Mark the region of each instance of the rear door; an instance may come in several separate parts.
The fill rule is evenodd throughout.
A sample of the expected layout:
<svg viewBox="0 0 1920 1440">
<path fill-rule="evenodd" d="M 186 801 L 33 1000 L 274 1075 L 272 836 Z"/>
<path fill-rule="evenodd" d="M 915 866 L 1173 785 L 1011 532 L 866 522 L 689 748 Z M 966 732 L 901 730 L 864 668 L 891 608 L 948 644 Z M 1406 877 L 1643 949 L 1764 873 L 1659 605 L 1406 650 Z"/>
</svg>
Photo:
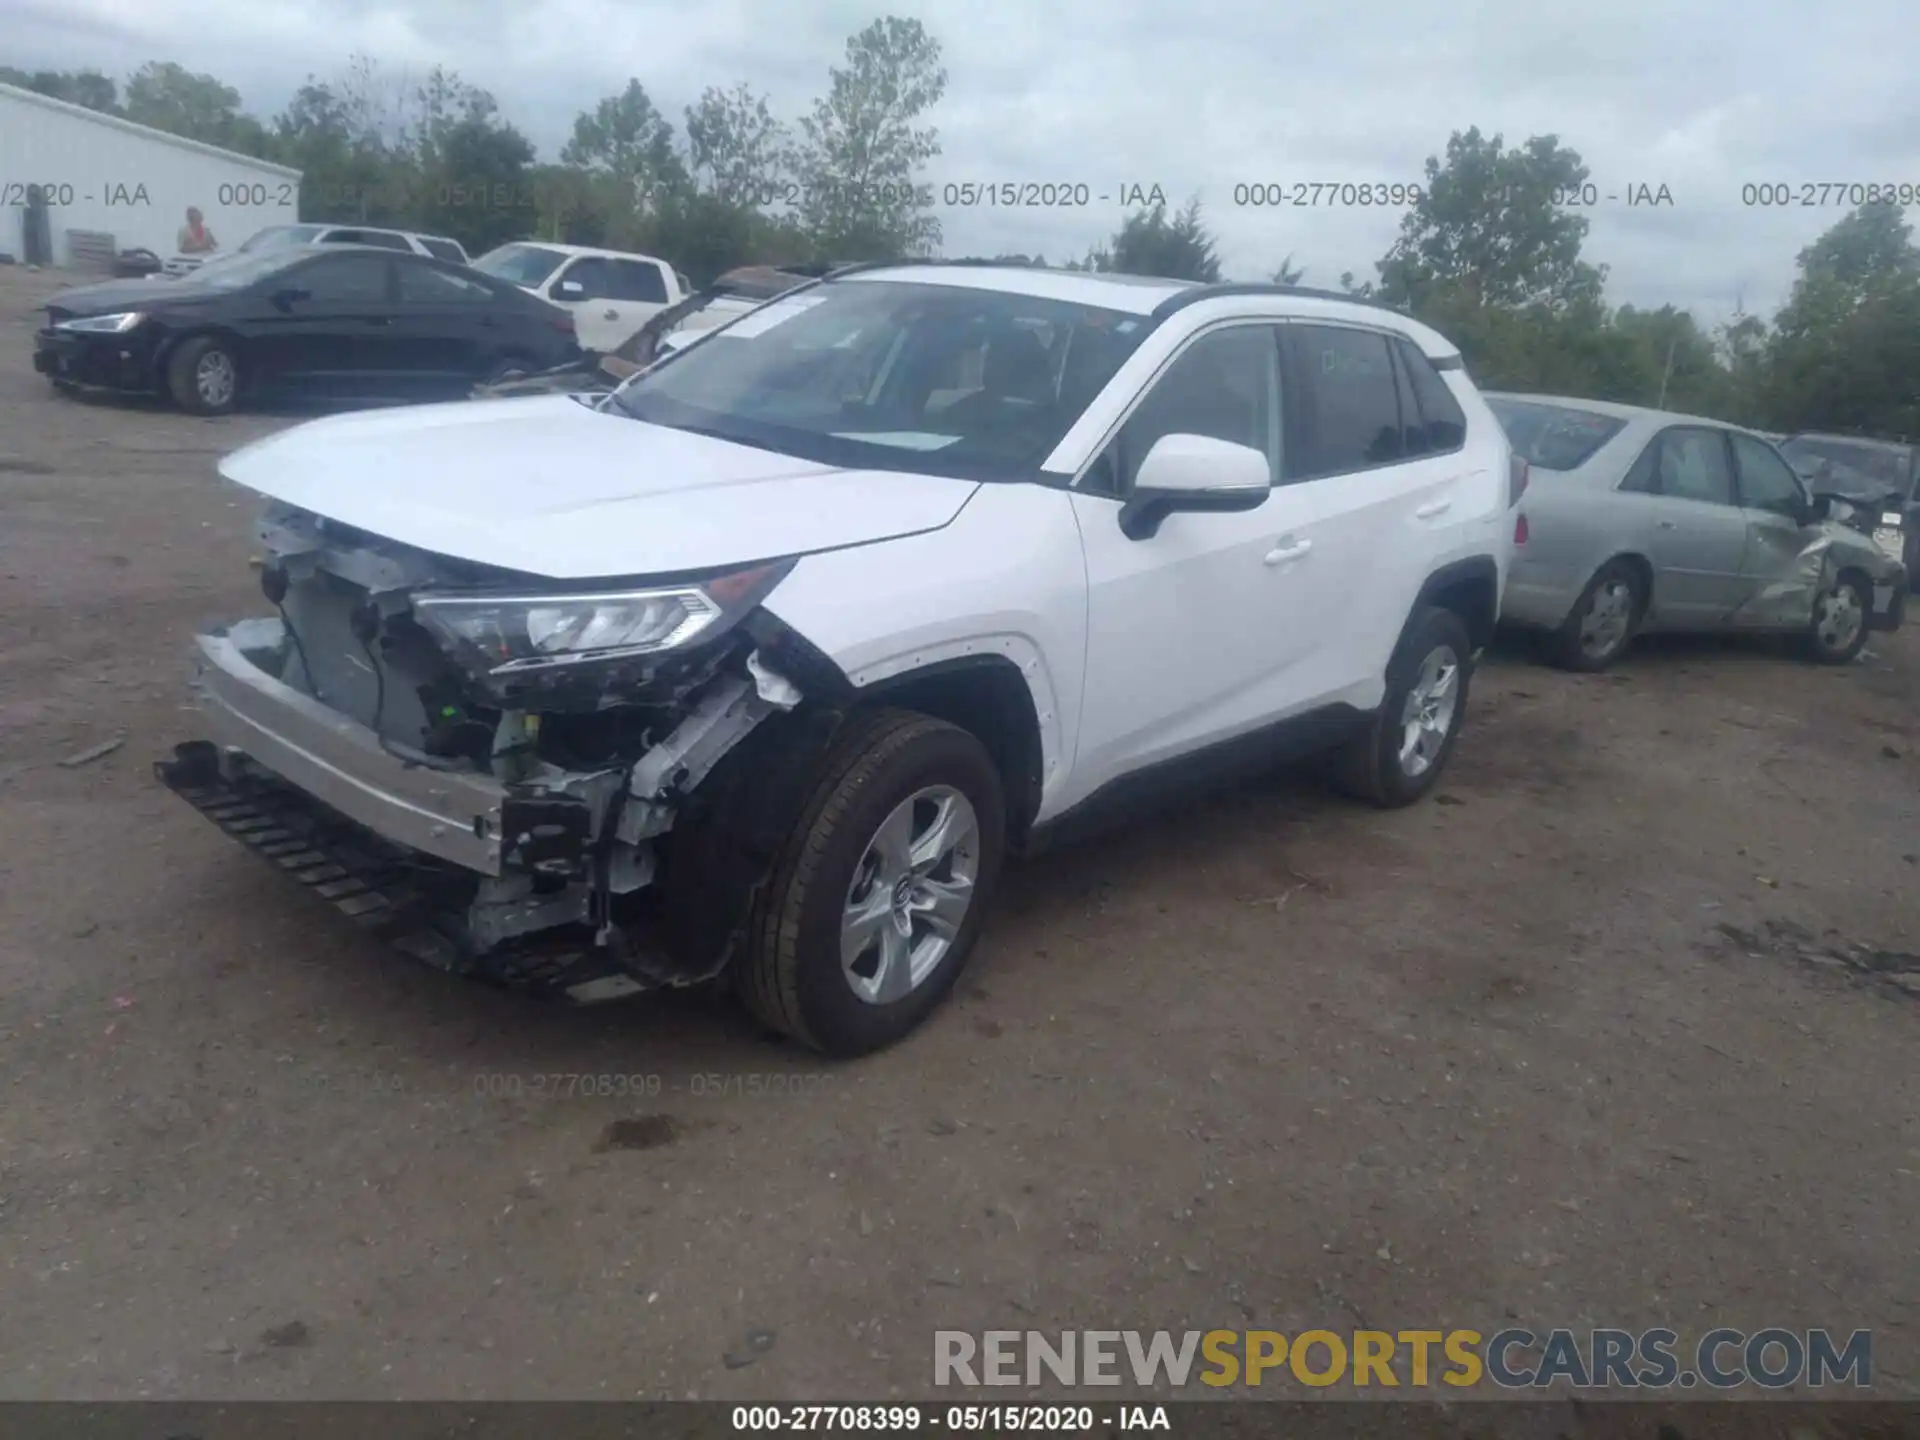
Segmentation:
<svg viewBox="0 0 1920 1440">
<path fill-rule="evenodd" d="M 487 285 L 428 263 L 396 259 L 398 288 L 393 330 L 393 361 L 397 386 L 422 393 L 462 393 L 485 372 L 508 335 L 501 321 L 502 306 Z"/>
<path fill-rule="evenodd" d="M 267 289 L 292 291 L 284 306 L 274 305 L 256 344 L 261 377 L 324 397 L 364 393 L 368 378 L 392 363 L 389 357 L 393 316 L 392 263 L 388 256 L 364 251 L 322 255 L 276 276 Z"/>
<path fill-rule="evenodd" d="M 1791 466 L 1772 447 L 1752 437 L 1730 431 L 1730 441 L 1736 465 L 1736 480 L 1748 538 L 1742 568 L 1742 591 L 1733 623 L 1754 628 L 1796 627 L 1808 623 L 1820 576 L 1822 556 L 1808 551 L 1820 537 L 1816 528 L 1802 525 L 1800 518 L 1808 499 Z"/>
<path fill-rule="evenodd" d="M 1296 321 L 1282 327 L 1287 364 L 1287 480 L 1307 490 L 1315 516 L 1311 534 L 1319 599 L 1313 622 L 1325 629 L 1302 680 L 1317 693 L 1343 692 L 1355 686 L 1376 688 L 1420 584 L 1452 545 L 1464 518 L 1462 491 L 1470 466 L 1460 408 L 1427 397 L 1437 416 L 1430 430 L 1406 364 L 1396 353 L 1400 336 L 1355 325 Z"/>
<path fill-rule="evenodd" d="M 1682 425 L 1665 428 L 1650 443 L 1620 485 L 1621 498 L 1639 513 L 1636 528 L 1655 571 L 1652 611 L 1661 623 L 1684 627 L 1710 627 L 1725 622 L 1739 606 L 1743 591 L 1742 569 L 1748 541 L 1746 516 L 1739 506 L 1727 433 L 1714 427 Z"/>
</svg>

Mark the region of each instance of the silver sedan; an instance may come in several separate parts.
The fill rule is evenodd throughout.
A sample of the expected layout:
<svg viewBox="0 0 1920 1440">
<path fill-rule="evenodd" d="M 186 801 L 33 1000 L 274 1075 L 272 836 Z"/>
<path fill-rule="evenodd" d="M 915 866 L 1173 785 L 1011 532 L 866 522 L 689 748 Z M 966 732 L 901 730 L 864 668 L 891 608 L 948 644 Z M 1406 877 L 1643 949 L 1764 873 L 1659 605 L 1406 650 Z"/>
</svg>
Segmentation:
<svg viewBox="0 0 1920 1440">
<path fill-rule="evenodd" d="M 1551 632 L 1553 658 L 1570 669 L 1599 670 L 1616 660 L 1638 633 L 1656 630 L 1783 632 L 1801 637 L 1811 658 L 1843 664 L 1857 656 L 1870 630 L 1900 625 L 1908 580 L 1904 567 L 1866 535 L 1829 517 L 1829 501 L 1813 497 L 1775 447 L 1752 432 L 1707 419 L 1582 399 L 1492 393 L 1486 397 L 1531 473 L 1525 499 L 1527 539 L 1516 551 L 1502 605 L 1502 620 Z"/>
</svg>

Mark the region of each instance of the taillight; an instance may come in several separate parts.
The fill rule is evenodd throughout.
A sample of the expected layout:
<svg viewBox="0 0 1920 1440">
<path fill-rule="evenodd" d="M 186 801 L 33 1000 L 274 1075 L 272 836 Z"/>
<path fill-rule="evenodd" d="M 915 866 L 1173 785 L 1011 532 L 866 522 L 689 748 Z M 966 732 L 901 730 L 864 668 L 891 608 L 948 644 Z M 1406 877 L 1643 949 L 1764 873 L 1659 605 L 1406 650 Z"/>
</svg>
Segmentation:
<svg viewBox="0 0 1920 1440">
<path fill-rule="evenodd" d="M 1509 509 L 1518 504 L 1528 488 L 1530 476 L 1530 468 L 1527 461 L 1517 454 L 1510 454 L 1509 494 Z"/>
<path fill-rule="evenodd" d="M 1527 517 L 1524 512 L 1516 517 L 1514 528 L 1513 543 L 1517 546 L 1526 545 L 1531 534 Z"/>
</svg>

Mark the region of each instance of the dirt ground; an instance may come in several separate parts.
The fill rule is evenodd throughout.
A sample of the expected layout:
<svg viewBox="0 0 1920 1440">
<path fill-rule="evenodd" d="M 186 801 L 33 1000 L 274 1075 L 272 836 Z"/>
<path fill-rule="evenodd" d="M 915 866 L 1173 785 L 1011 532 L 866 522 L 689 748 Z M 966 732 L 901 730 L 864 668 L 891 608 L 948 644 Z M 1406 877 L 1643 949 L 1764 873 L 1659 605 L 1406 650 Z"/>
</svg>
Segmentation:
<svg viewBox="0 0 1920 1440">
<path fill-rule="evenodd" d="M 1018 868 L 956 1000 L 903 1047 L 842 1066 L 769 1041 L 729 1008 L 683 997 L 580 1011 L 545 1006 L 423 970 L 372 945 L 160 788 L 149 762 L 196 732 L 184 689 L 193 628 L 263 608 L 249 562 L 251 507 L 213 473 L 219 455 L 298 417 L 215 419 L 58 397 L 30 369 L 31 306 L 55 278 L 0 269 L 0 1296 L 0 1397 L 928 1398 L 936 1328 L 1651 1327 L 1871 1327 L 1878 1395 L 1919 1394 L 1920 1168 L 1920 910 L 1920 638 L 1878 636 L 1860 664 L 1825 672 L 1767 645 L 1647 644 L 1614 675 L 1582 679 L 1500 653 L 1477 675 L 1466 732 L 1437 801 L 1385 816 L 1350 806 L 1292 775 Z M 553 1095 L 552 1075 L 639 1077 L 640 1096 Z M 1822 952 L 1851 944 L 1882 952 L 1858 970 Z M 122 734 L 119 750 L 72 768 L 58 762 Z"/>
</svg>

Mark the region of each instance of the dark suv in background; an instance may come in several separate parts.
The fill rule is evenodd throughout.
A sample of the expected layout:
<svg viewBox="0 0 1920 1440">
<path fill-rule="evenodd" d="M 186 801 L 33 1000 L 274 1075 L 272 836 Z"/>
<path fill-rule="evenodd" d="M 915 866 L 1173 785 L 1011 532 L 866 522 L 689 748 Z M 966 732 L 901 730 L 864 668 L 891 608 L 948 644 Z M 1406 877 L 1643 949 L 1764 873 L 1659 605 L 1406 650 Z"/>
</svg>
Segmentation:
<svg viewBox="0 0 1920 1440">
<path fill-rule="evenodd" d="M 1878 530 L 1892 530 L 1892 516 L 1898 511 L 1901 536 L 1901 556 L 1910 576 L 1920 574 L 1920 455 L 1920 443 L 1834 433 L 1798 432 L 1783 439 L 1777 447 L 1817 494 L 1829 494 L 1860 503 L 1861 511 Z"/>
</svg>

